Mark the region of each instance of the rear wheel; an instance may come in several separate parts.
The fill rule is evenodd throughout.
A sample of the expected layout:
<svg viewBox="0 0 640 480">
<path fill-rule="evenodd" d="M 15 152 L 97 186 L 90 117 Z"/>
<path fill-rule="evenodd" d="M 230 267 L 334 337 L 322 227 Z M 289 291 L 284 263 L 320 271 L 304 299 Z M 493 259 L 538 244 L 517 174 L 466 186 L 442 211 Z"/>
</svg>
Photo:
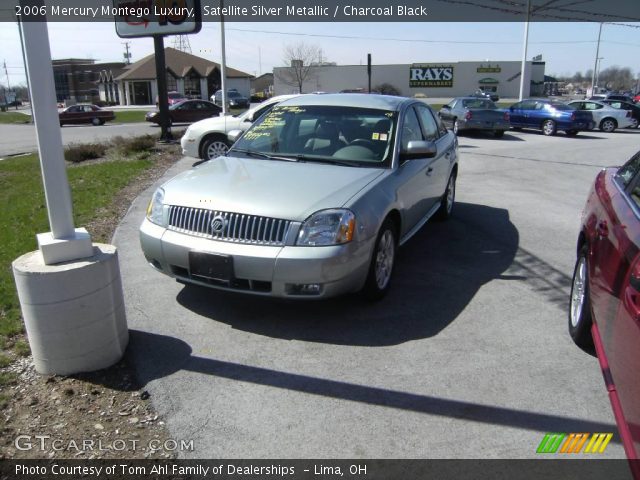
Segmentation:
<svg viewBox="0 0 640 480">
<path fill-rule="evenodd" d="M 601 121 L 599 128 L 602 131 L 606 133 L 610 133 L 614 131 L 617 127 L 617 124 L 615 120 L 610 118 L 606 118 Z"/>
<path fill-rule="evenodd" d="M 500 138 L 504 136 L 505 131 L 503 130 L 496 130 L 494 131 L 494 135 L 496 138 Z"/>
<path fill-rule="evenodd" d="M 551 136 L 555 135 L 557 130 L 556 128 L 556 124 L 553 120 L 547 119 L 542 124 L 542 130 L 543 134 L 547 136 Z"/>
<path fill-rule="evenodd" d="M 395 224 L 388 217 L 383 223 L 378 234 L 376 241 L 366 282 L 362 292 L 365 296 L 371 300 L 378 300 L 384 297 L 389 290 L 395 259 L 397 244 Z"/>
<path fill-rule="evenodd" d="M 570 297 L 570 302 L 568 328 L 570 335 L 575 343 L 584 350 L 591 351 L 593 348 L 593 339 L 591 335 L 592 320 L 589 293 L 587 254 L 588 250 L 585 245 L 580 252 L 575 266 Z"/>
<path fill-rule="evenodd" d="M 445 192 L 442 197 L 440 207 L 436 213 L 436 219 L 441 221 L 448 220 L 451 216 L 454 205 L 455 200 L 456 180 L 456 172 L 452 172 L 449 178 Z"/>
<path fill-rule="evenodd" d="M 631 129 L 638 128 L 639 122 L 637 118 L 632 118 L 631 120 L 632 124 L 627 128 L 633 128 Z"/>
<path fill-rule="evenodd" d="M 98 126 L 102 124 L 101 123 L 100 119 L 96 117 L 97 118 L 93 118 L 91 122 L 94 126 Z"/>
</svg>

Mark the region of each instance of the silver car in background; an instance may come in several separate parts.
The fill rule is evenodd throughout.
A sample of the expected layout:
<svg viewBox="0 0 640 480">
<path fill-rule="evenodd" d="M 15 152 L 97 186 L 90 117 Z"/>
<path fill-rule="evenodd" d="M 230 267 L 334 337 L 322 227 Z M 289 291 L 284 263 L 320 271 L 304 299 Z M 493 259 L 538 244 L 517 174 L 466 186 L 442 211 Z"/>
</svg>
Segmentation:
<svg viewBox="0 0 640 480">
<path fill-rule="evenodd" d="M 634 125 L 630 111 L 617 109 L 598 101 L 588 100 L 578 100 L 567 103 L 578 110 L 587 111 L 591 113 L 594 121 L 597 128 L 606 133 L 610 133 L 614 131 L 618 128 L 626 128 Z"/>
<path fill-rule="evenodd" d="M 371 299 L 381 298 L 389 289 L 398 245 L 402 245 L 433 216 L 446 220 L 452 213 L 458 164 L 458 146 L 456 136 L 449 132 L 426 104 L 412 99 L 378 95 L 336 94 L 298 97 L 280 103 L 252 125 L 225 155 L 201 164 L 171 179 L 154 193 L 140 231 L 141 247 L 148 262 L 156 269 L 182 282 L 227 290 L 289 298 L 323 298 L 361 290 Z M 241 134 L 238 130 L 230 134 L 232 141 Z"/>
</svg>

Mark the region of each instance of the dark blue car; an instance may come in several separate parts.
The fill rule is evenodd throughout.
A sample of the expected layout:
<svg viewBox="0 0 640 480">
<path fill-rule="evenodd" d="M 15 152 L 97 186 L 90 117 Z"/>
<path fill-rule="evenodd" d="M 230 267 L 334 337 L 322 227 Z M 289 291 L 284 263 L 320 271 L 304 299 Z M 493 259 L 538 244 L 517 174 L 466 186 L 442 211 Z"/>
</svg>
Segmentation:
<svg viewBox="0 0 640 480">
<path fill-rule="evenodd" d="M 555 135 L 559 129 L 563 131 L 568 135 L 571 136 L 577 135 L 579 131 L 590 130 L 595 127 L 595 123 L 589 112 L 577 110 L 573 107 L 564 103 L 545 99 L 527 99 L 514 104 L 509 109 L 511 126 L 516 129 L 523 128 L 531 128 L 541 130 L 544 135 Z"/>
</svg>

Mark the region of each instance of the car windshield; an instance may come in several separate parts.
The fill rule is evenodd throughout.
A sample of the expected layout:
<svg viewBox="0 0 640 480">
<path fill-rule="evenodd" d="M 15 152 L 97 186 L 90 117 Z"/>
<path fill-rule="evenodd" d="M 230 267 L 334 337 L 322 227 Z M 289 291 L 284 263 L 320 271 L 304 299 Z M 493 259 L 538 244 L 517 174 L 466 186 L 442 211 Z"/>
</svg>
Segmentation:
<svg viewBox="0 0 640 480">
<path fill-rule="evenodd" d="M 241 96 L 238 92 L 234 91 L 227 93 L 228 98 L 241 98 Z"/>
<path fill-rule="evenodd" d="M 463 100 L 463 107 L 467 108 L 488 109 L 497 109 L 497 107 L 493 101 L 485 99 L 481 99 L 467 99 Z"/>
<path fill-rule="evenodd" d="M 288 106 L 278 105 L 251 127 L 234 146 L 231 151 L 242 153 L 258 158 L 274 157 L 277 161 L 285 158 L 297 161 L 311 161 L 353 166 L 379 167 L 389 165 L 393 148 L 393 141 L 398 112 L 384 110 L 339 106 Z"/>
</svg>

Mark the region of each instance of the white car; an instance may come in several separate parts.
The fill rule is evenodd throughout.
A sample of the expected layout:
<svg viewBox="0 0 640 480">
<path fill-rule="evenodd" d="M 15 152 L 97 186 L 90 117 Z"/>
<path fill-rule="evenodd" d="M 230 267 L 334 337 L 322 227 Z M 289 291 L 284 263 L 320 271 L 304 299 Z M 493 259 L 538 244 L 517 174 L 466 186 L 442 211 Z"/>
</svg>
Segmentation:
<svg viewBox="0 0 640 480">
<path fill-rule="evenodd" d="M 296 95 L 281 95 L 267 100 L 237 116 L 225 116 L 208 118 L 197 122 L 190 125 L 181 140 L 182 154 L 188 156 L 208 160 L 225 154 L 231 145 L 226 135 L 233 130 L 240 130 L 245 131 L 257 119 L 279 103 Z"/>
<path fill-rule="evenodd" d="M 633 125 L 633 120 L 630 111 L 617 109 L 598 101 L 590 100 L 577 100 L 568 103 L 576 109 L 590 112 L 596 125 L 601 131 L 609 133 L 614 131 L 618 128 L 626 128 Z"/>
</svg>

